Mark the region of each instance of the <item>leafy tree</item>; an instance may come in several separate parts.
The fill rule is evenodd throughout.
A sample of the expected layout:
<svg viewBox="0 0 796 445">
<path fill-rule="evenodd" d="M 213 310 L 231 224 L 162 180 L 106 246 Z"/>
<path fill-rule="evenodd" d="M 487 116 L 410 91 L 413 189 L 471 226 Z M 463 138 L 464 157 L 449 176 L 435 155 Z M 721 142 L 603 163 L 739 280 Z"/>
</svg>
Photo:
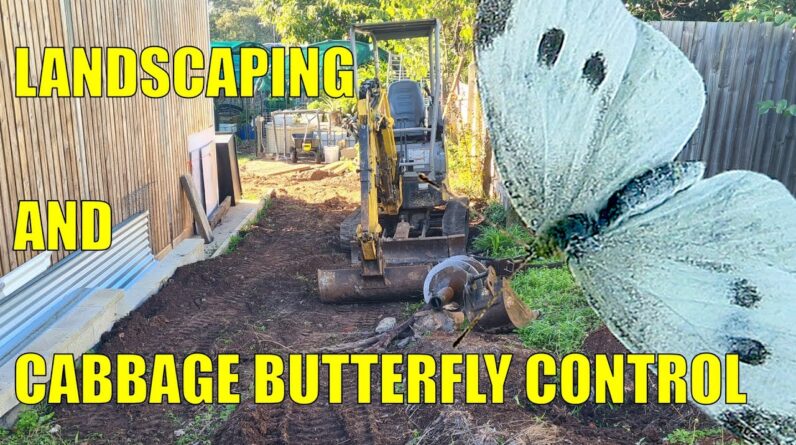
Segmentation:
<svg viewBox="0 0 796 445">
<path fill-rule="evenodd" d="M 261 43 L 274 42 L 279 40 L 275 26 L 263 19 L 265 6 L 261 0 L 212 0 L 210 6 L 210 31 L 212 40 L 247 41 L 253 41 Z"/>
<path fill-rule="evenodd" d="M 671 20 L 694 21 L 718 21 L 722 16 L 722 12 L 731 6 L 733 0 L 626 0 L 625 4 L 629 11 L 637 17 L 646 21 Z"/>
<path fill-rule="evenodd" d="M 328 39 L 340 39 L 347 35 L 351 24 L 364 21 L 388 18 L 381 9 L 380 0 L 252 0 L 260 4 L 259 11 L 263 20 L 273 24 L 282 37 L 282 41 L 289 44 L 297 44 L 310 43 Z"/>
<path fill-rule="evenodd" d="M 748 21 L 771 22 L 778 26 L 789 26 L 796 29 L 796 0 L 743 0 L 722 13 L 724 21 L 743 22 Z"/>
</svg>

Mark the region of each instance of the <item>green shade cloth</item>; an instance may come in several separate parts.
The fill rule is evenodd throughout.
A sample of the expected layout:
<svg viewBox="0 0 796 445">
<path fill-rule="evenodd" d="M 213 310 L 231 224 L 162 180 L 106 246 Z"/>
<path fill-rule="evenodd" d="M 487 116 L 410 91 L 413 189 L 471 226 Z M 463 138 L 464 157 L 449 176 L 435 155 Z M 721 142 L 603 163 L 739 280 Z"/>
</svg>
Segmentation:
<svg viewBox="0 0 796 445">
<path fill-rule="evenodd" d="M 228 48 L 232 50 L 236 83 L 240 84 L 240 50 L 243 48 L 261 48 L 266 50 L 270 56 L 272 47 L 283 45 L 276 43 L 262 44 L 250 41 L 213 41 L 211 44 L 211 49 Z M 318 48 L 320 55 L 320 64 L 321 70 L 323 65 L 323 58 L 326 51 L 333 47 L 339 46 L 350 47 L 350 41 L 346 40 L 325 40 L 325 41 L 313 43 L 302 47 L 302 51 L 306 58 L 307 48 Z M 357 61 L 359 65 L 367 64 L 373 60 L 372 53 L 372 47 L 368 43 L 362 42 L 356 42 L 357 57 Z M 265 76 L 255 79 L 255 91 L 266 94 L 270 93 L 271 85 L 271 77 L 270 72 Z M 379 48 L 379 55 L 381 60 L 386 61 L 388 58 L 388 52 Z M 285 75 L 286 79 L 289 78 L 289 61 L 286 60 L 285 67 L 286 71 Z M 286 53 L 286 59 L 290 58 Z M 318 74 L 320 79 L 321 73 Z"/>
</svg>

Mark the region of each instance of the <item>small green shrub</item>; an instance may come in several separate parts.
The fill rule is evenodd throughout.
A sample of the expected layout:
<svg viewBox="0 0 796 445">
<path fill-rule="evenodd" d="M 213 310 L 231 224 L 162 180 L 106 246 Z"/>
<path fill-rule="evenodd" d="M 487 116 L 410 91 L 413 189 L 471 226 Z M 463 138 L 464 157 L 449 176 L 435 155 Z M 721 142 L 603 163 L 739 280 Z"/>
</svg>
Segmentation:
<svg viewBox="0 0 796 445">
<path fill-rule="evenodd" d="M 507 211 L 505 207 L 501 203 L 497 202 L 492 202 L 484 209 L 483 213 L 486 221 L 492 225 L 501 226 L 505 226 L 507 221 Z"/>
<path fill-rule="evenodd" d="M 519 226 L 513 226 L 506 229 L 498 227 L 486 227 L 482 232 L 473 242 L 473 247 L 478 251 L 489 257 L 498 259 L 523 257 L 528 255 L 528 246 L 533 242 L 533 238 L 528 231 Z"/>
<path fill-rule="evenodd" d="M 19 416 L 13 430 L 0 429 L 0 445 L 26 445 L 30 444 L 41 445 L 65 445 L 73 442 L 62 439 L 59 434 L 51 434 L 50 431 L 54 425 L 53 418 L 54 414 L 49 407 L 43 405 L 23 412 Z M 74 443 L 78 443 L 78 437 L 75 437 Z"/>
<path fill-rule="evenodd" d="M 678 429 L 667 435 L 666 440 L 669 444 L 696 445 L 703 439 L 723 437 L 723 430 L 720 428 L 711 428 L 709 429 L 695 429 L 691 430 L 685 429 Z"/>
<path fill-rule="evenodd" d="M 563 267 L 554 269 L 536 268 L 528 269 L 518 274 L 512 281 L 512 287 L 521 299 L 532 309 L 541 311 L 541 317 L 518 332 L 520 339 L 529 348 L 545 350 L 561 356 L 579 350 L 587 336 L 601 325 L 600 319 L 591 308 L 582 292 L 567 269 Z"/>
</svg>

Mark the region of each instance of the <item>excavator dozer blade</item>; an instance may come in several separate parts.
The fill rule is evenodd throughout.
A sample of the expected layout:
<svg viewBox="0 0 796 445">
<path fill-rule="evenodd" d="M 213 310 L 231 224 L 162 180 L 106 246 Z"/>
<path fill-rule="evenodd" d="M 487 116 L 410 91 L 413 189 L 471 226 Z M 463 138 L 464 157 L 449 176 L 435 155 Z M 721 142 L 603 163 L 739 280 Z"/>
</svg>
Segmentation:
<svg viewBox="0 0 796 445">
<path fill-rule="evenodd" d="M 353 268 L 333 270 L 318 270 L 318 278 L 321 301 L 327 303 L 352 303 L 402 301 L 422 298 L 424 281 L 432 265 L 403 265 L 401 266 L 386 266 L 383 277 L 362 277 L 362 268 Z"/>
</svg>

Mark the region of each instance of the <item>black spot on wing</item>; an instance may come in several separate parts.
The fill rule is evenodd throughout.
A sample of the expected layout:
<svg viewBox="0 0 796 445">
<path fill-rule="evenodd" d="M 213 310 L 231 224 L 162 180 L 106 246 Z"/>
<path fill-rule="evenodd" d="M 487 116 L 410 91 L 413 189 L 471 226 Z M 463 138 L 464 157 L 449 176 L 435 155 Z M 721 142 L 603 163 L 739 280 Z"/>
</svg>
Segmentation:
<svg viewBox="0 0 796 445">
<path fill-rule="evenodd" d="M 756 287 L 751 285 L 746 279 L 741 279 L 733 282 L 730 289 L 730 299 L 731 303 L 741 307 L 750 308 L 757 307 L 757 303 L 759 303 L 762 298 Z"/>
<path fill-rule="evenodd" d="M 542 38 L 539 47 L 537 58 L 538 63 L 551 68 L 557 61 L 561 52 L 564 42 L 565 34 L 562 30 L 553 28 L 545 33 Z"/>
<path fill-rule="evenodd" d="M 728 354 L 737 354 L 741 362 L 754 366 L 761 365 L 766 361 L 770 354 L 764 345 L 760 341 L 745 337 L 730 337 L 728 340 L 729 345 Z"/>
<path fill-rule="evenodd" d="M 500 36 L 505 32 L 512 9 L 514 0 L 482 0 L 479 5 L 476 21 L 476 42 L 479 49 L 489 48 L 496 37 Z"/>
<path fill-rule="evenodd" d="M 586 62 L 583 69 L 583 76 L 592 87 L 596 91 L 599 86 L 603 83 L 606 77 L 606 65 L 604 57 L 600 51 L 591 56 Z"/>
</svg>

